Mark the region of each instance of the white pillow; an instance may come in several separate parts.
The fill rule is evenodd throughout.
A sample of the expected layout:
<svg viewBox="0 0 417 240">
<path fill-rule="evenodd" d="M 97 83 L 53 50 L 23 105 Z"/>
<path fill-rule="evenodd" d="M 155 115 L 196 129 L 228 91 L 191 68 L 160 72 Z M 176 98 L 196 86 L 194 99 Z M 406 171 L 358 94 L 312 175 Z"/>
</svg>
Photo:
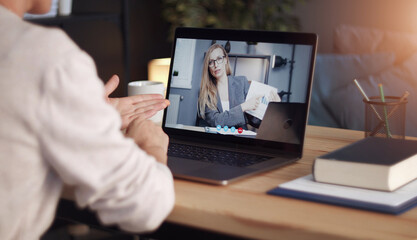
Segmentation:
<svg viewBox="0 0 417 240">
<path fill-rule="evenodd" d="M 381 72 L 357 79 L 368 96 L 380 96 L 378 84 L 382 83 L 384 87 L 384 92 L 386 96 L 402 96 L 405 91 L 409 91 L 408 103 L 406 107 L 406 135 L 413 136 L 417 136 L 417 113 L 415 110 L 417 107 L 417 51 L 412 56 L 399 65 L 392 66 Z M 331 114 L 337 119 L 337 123 L 343 128 L 362 130 L 364 129 L 364 105 L 362 96 L 353 83 L 334 90 L 332 95 L 328 96 L 325 100 L 330 103 L 329 108 Z"/>
<path fill-rule="evenodd" d="M 405 33 L 401 32 L 385 31 L 377 29 L 345 25 L 340 25 L 335 29 L 333 41 L 334 43 L 334 52 L 342 54 L 368 54 L 380 52 L 391 52 L 395 53 L 397 62 L 402 62 L 412 55 L 417 49 L 417 34 Z"/>
<path fill-rule="evenodd" d="M 328 102 L 329 97 L 335 94 L 334 91 L 352 83 L 353 79 L 367 76 L 378 72 L 391 66 L 395 60 L 394 54 L 390 53 L 379 53 L 377 54 L 355 55 L 319 54 L 316 59 L 316 65 L 312 91 L 309 118 L 309 124 L 322 126 L 335 127 L 341 127 L 340 122 L 330 110 L 334 103 L 332 102 Z"/>
</svg>

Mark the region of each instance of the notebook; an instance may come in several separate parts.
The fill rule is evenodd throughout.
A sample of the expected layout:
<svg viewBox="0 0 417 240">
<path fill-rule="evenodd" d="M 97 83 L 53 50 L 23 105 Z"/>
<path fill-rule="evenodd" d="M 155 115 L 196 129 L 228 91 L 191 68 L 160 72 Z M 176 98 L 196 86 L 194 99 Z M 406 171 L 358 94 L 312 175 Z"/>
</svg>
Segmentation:
<svg viewBox="0 0 417 240">
<path fill-rule="evenodd" d="M 242 178 L 279 167 L 296 161 L 302 157 L 305 134 L 317 45 L 317 35 L 309 33 L 297 33 L 262 31 L 220 29 L 178 28 L 175 34 L 166 96 L 172 104 L 165 110 L 162 126 L 170 138 L 168 154 L 168 165 L 173 173 L 174 177 L 213 184 L 224 185 Z M 254 86 L 259 86 L 253 95 Z"/>
<path fill-rule="evenodd" d="M 381 191 L 331 184 L 316 182 L 312 174 L 310 174 L 282 184 L 275 188 L 268 191 L 268 194 L 318 202 L 367 210 L 391 214 L 400 214 L 416 206 L 417 204 L 417 179 L 392 192 Z"/>
</svg>

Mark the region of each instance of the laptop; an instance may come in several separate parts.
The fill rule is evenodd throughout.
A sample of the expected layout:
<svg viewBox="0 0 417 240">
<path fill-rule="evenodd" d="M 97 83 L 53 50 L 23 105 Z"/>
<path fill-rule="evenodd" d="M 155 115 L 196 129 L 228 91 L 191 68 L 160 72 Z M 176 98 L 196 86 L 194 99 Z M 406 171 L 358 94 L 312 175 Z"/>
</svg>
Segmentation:
<svg viewBox="0 0 417 240">
<path fill-rule="evenodd" d="M 175 33 L 166 97 L 172 104 L 165 110 L 162 126 L 170 139 L 168 154 L 168 166 L 176 178 L 220 185 L 226 185 L 234 181 L 295 162 L 302 157 L 317 46 L 317 35 L 309 33 L 298 33 L 263 31 L 220 29 L 178 28 Z"/>
</svg>

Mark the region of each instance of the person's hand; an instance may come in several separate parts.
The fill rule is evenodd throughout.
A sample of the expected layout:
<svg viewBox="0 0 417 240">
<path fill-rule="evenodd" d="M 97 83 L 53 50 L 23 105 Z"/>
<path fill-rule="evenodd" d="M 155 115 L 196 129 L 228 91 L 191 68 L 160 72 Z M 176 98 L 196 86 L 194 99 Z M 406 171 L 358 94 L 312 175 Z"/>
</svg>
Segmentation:
<svg viewBox="0 0 417 240">
<path fill-rule="evenodd" d="M 270 102 L 281 102 L 281 98 L 279 96 L 276 91 L 272 90 L 271 90 L 269 94 L 269 97 L 268 98 Z"/>
<path fill-rule="evenodd" d="M 168 136 L 163 132 L 162 128 L 151 121 L 147 120 L 142 117 L 138 117 L 132 121 L 126 130 L 126 136 L 132 138 L 139 147 L 145 151 L 150 155 L 154 156 L 157 161 L 166 165 L 167 163 L 167 152 L 169 140 Z"/>
<path fill-rule="evenodd" d="M 249 99 L 243 103 L 241 104 L 242 110 L 243 112 L 251 110 L 255 110 L 259 105 L 260 104 L 260 100 L 262 96 L 258 95 L 260 96 L 255 96 Z"/>
<path fill-rule="evenodd" d="M 119 83 L 119 78 L 117 75 L 113 75 L 105 85 L 105 100 L 109 103 L 118 111 L 121 116 L 122 122 L 122 129 L 125 129 L 131 122 L 131 121 L 140 116 L 145 118 L 146 120 L 154 115 L 159 111 L 164 109 L 170 104 L 168 100 L 164 99 L 162 95 L 158 94 L 148 94 L 138 95 L 120 98 L 109 98 L 109 96 L 117 87 Z"/>
</svg>

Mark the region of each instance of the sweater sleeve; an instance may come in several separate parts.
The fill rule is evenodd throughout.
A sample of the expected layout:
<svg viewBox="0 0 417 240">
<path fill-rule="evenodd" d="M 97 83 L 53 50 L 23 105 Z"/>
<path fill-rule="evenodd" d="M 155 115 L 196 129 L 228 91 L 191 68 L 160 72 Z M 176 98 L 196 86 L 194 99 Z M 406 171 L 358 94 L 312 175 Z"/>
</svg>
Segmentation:
<svg viewBox="0 0 417 240">
<path fill-rule="evenodd" d="M 44 74 L 41 89 L 43 96 L 39 106 L 40 134 L 41 153 L 45 160 L 57 173 L 65 184 L 73 186 L 75 190 L 76 203 L 81 207 L 89 207 L 97 212 L 99 217 L 103 224 L 118 224 L 122 229 L 137 232 L 149 231 L 156 229 L 172 210 L 174 203 L 173 177 L 167 166 L 159 163 L 136 145 L 132 139 L 125 138 L 120 129 L 121 123 L 120 116 L 114 108 L 105 102 L 103 85 L 96 72 L 94 63 L 90 57 L 79 49 L 74 49 L 52 63 Z"/>
</svg>

